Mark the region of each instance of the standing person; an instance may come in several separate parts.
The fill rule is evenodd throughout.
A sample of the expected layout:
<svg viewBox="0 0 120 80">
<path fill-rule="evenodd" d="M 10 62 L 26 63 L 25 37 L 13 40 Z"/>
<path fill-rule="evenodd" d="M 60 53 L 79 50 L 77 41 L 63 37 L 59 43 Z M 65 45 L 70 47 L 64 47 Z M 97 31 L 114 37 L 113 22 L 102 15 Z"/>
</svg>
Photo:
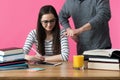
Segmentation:
<svg viewBox="0 0 120 80">
<path fill-rule="evenodd" d="M 65 35 L 70 36 L 77 42 L 77 54 L 82 54 L 84 50 L 101 49 L 106 49 L 111 48 L 111 42 L 109 32 L 108 20 L 109 21 L 111 17 L 110 7 L 109 4 L 109 0 L 66 0 L 66 1 L 63 6 L 59 14 L 59 20 L 62 26 L 66 28 L 66 30 Z M 75 27 L 75 29 L 72 29 L 69 23 L 69 20 L 67 20 L 71 17 L 72 17 Z"/>
<path fill-rule="evenodd" d="M 37 61 L 67 61 L 68 59 L 68 55 L 69 51 L 67 37 L 64 37 L 62 36 L 65 31 L 64 29 L 60 31 L 59 22 L 58 16 L 54 7 L 50 5 L 46 5 L 44 6 L 40 9 L 40 11 L 38 17 L 37 25 L 37 29 L 32 30 L 28 35 L 24 45 L 23 48 L 25 54 L 26 54 L 25 58 L 30 61 L 36 62 Z M 28 55 L 29 52 L 33 44 L 37 45 L 36 46 L 37 52 L 35 56 L 32 56 Z"/>
</svg>

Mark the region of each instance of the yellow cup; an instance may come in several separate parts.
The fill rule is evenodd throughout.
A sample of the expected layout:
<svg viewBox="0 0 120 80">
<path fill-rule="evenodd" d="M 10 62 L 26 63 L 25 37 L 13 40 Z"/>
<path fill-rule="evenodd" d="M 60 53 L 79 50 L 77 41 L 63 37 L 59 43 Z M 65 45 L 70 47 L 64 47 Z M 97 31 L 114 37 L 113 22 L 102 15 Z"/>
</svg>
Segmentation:
<svg viewBox="0 0 120 80">
<path fill-rule="evenodd" d="M 84 67 L 84 56 L 82 55 L 74 55 L 73 58 L 73 68 L 76 69 L 83 69 Z"/>
</svg>

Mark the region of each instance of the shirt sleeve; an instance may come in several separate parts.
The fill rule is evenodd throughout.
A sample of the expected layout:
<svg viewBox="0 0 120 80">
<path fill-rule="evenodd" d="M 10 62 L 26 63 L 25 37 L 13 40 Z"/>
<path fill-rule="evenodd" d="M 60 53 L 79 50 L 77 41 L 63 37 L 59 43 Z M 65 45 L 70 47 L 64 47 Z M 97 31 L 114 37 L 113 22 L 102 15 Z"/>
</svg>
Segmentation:
<svg viewBox="0 0 120 80">
<path fill-rule="evenodd" d="M 68 6 L 69 2 L 68 0 L 66 0 L 66 1 L 61 10 L 59 13 L 59 20 L 61 25 L 65 28 L 69 28 L 70 26 L 68 18 L 70 18 L 70 17 L 69 4 Z"/>
<path fill-rule="evenodd" d="M 23 49 L 25 54 L 28 54 L 30 52 L 31 48 L 34 43 L 36 38 L 36 34 L 35 30 L 32 30 L 28 35 L 24 44 Z"/>
<path fill-rule="evenodd" d="M 61 54 L 63 61 L 68 61 L 69 53 L 69 49 L 68 40 L 66 36 L 63 36 L 63 34 L 65 31 L 65 29 L 62 29 L 61 32 Z"/>
<path fill-rule="evenodd" d="M 109 23 L 107 22 L 109 21 L 111 17 L 111 13 L 110 9 L 109 0 L 96 0 L 98 1 L 96 5 L 96 15 L 90 20 L 89 21 L 89 22 L 94 29 L 97 25 L 101 25 L 105 23 Z"/>
</svg>

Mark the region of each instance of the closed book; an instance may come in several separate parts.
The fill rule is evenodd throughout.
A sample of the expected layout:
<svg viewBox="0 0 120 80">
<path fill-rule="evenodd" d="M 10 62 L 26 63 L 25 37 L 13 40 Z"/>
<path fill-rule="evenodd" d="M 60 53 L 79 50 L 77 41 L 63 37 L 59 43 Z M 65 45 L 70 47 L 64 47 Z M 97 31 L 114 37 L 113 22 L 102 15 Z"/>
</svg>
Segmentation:
<svg viewBox="0 0 120 80">
<path fill-rule="evenodd" d="M 14 47 L 10 47 L 12 48 L 8 48 L 0 49 L 0 55 L 2 56 L 7 55 L 16 54 L 23 53 L 23 49 L 22 48 Z"/>
<path fill-rule="evenodd" d="M 120 64 L 118 63 L 113 63 L 115 62 L 111 63 L 101 62 L 92 62 L 88 61 L 88 69 L 93 69 L 106 70 L 120 70 Z"/>
<path fill-rule="evenodd" d="M 28 64 L 26 63 L 19 63 L 21 64 L 16 64 L 4 66 L 0 66 L 0 70 L 10 70 L 21 69 L 25 69 L 29 68 Z"/>
<path fill-rule="evenodd" d="M 100 62 L 114 62 L 119 63 L 119 59 L 112 58 L 108 58 L 98 57 L 93 57 L 89 58 L 89 61 Z"/>
<path fill-rule="evenodd" d="M 13 61 L 16 60 L 21 59 L 25 59 L 25 54 L 23 53 L 18 53 L 20 54 L 8 55 L 4 56 L 0 56 L 0 63 L 3 62 Z"/>
<path fill-rule="evenodd" d="M 26 63 L 28 61 L 24 59 L 19 59 L 17 60 L 5 62 L 0 63 L 0 66 L 6 66 L 15 64 Z"/>
</svg>

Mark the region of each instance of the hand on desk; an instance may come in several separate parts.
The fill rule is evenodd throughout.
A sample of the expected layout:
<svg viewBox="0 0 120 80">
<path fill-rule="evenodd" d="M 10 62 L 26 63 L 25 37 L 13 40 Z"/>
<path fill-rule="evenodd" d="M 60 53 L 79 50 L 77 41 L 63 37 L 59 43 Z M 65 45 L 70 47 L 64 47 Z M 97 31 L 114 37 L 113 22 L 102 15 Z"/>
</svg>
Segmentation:
<svg viewBox="0 0 120 80">
<path fill-rule="evenodd" d="M 38 61 L 42 62 L 45 61 L 45 57 L 40 55 L 30 56 L 32 55 L 25 55 L 25 59 L 28 60 L 29 65 L 30 64 L 36 64 L 37 60 Z"/>
<path fill-rule="evenodd" d="M 40 55 L 36 54 L 34 59 L 36 60 L 34 61 L 45 61 L 45 57 L 39 54 Z"/>
<path fill-rule="evenodd" d="M 43 56 L 36 54 L 38 55 L 33 56 L 27 55 L 26 54 L 25 59 L 29 61 L 29 64 L 37 64 L 37 62 L 61 62 L 62 60 L 60 53 L 59 55 L 47 56 Z"/>
</svg>

